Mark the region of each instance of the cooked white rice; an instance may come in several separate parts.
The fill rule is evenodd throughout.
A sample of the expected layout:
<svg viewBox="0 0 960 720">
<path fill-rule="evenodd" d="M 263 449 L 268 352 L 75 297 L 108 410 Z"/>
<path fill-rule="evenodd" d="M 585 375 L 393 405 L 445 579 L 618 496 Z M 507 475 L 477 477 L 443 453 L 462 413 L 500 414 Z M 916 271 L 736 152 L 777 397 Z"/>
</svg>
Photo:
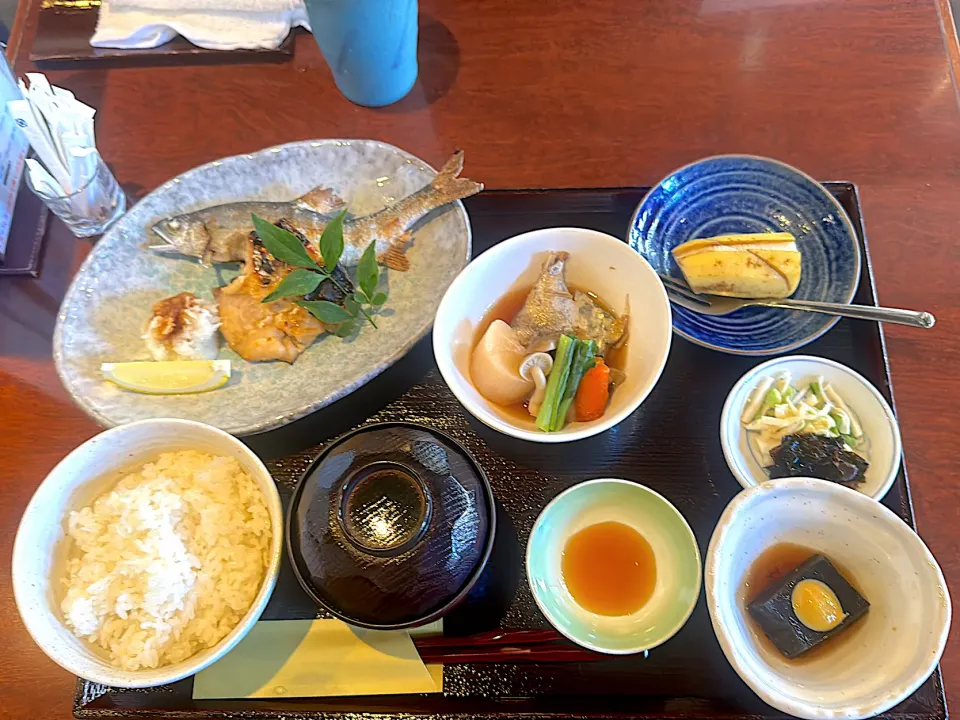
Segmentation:
<svg viewBox="0 0 960 720">
<path fill-rule="evenodd" d="M 116 487 L 69 516 L 68 535 L 72 540 L 65 579 L 66 593 L 61 606 L 67 624 L 76 635 L 104 649 L 115 666 L 128 670 L 155 668 L 185 660 L 202 650 L 214 646 L 241 621 L 258 592 L 267 566 L 272 524 L 260 489 L 234 458 L 214 456 L 195 451 L 168 452 L 120 480 Z"/>
</svg>

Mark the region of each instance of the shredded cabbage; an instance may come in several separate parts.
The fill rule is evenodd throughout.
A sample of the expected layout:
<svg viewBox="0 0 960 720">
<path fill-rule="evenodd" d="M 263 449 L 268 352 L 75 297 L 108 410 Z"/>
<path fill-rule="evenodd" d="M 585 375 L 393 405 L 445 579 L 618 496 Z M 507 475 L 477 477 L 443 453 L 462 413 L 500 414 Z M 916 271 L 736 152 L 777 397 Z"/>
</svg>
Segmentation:
<svg viewBox="0 0 960 720">
<path fill-rule="evenodd" d="M 746 429 L 756 433 L 754 438 L 764 458 L 769 456 L 769 452 L 780 445 L 784 435 L 811 434 L 842 438 L 848 450 L 853 450 L 864 441 L 862 428 L 839 393 L 821 376 L 811 381 L 801 389 L 791 385 L 791 374 L 786 372 L 774 377 L 766 377 L 759 382 L 746 403 L 740 420 Z"/>
</svg>

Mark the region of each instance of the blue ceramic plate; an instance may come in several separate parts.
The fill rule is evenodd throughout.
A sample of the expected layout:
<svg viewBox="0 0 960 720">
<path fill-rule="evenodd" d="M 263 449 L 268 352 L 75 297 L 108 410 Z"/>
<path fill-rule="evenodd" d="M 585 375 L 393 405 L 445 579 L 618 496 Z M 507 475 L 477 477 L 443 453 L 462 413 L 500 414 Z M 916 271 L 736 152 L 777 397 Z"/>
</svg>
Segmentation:
<svg viewBox="0 0 960 720">
<path fill-rule="evenodd" d="M 632 247 L 645 257 L 658 273 L 683 279 L 670 250 L 688 240 L 733 233 L 792 232 L 802 255 L 802 279 L 792 298 L 850 304 L 857 287 L 861 264 L 860 248 L 851 222 L 835 198 L 822 186 L 802 172 L 777 161 L 754 156 L 731 155 L 711 157 L 676 170 L 651 189 L 639 205 L 631 221 L 629 240 Z M 746 308 L 725 316 L 702 315 L 673 304 L 673 328 L 680 336 L 704 346 L 729 353 L 748 355 L 768 355 L 795 350 L 821 336 L 837 322 L 838 318 L 820 314 L 769 308 Z"/>
</svg>

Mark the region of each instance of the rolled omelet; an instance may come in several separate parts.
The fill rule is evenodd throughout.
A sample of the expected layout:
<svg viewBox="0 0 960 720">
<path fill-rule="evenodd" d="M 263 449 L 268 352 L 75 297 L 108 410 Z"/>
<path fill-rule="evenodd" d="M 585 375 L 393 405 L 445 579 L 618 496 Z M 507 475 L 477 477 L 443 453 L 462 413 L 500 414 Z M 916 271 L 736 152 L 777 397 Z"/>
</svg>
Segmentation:
<svg viewBox="0 0 960 720">
<path fill-rule="evenodd" d="M 672 253 L 689 285 L 696 293 L 745 298 L 787 298 L 795 292 L 801 277 L 801 256 L 794 237 L 788 233 L 761 233 L 717 236 L 712 238 L 691 240 L 674 248 Z"/>
</svg>

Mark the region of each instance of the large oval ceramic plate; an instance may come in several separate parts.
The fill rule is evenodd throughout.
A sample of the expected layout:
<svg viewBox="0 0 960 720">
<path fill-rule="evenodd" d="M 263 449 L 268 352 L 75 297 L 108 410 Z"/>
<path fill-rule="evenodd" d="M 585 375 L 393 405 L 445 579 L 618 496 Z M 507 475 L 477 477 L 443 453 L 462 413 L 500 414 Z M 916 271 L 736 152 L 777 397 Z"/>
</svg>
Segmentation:
<svg viewBox="0 0 960 720">
<path fill-rule="evenodd" d="M 164 217 L 225 203 L 244 200 L 290 200 L 317 186 L 328 186 L 346 200 L 351 214 L 363 215 L 380 209 L 428 184 L 437 172 L 416 157 L 384 143 L 366 140 L 321 140 L 294 143 L 227 158 L 192 169 L 162 186 L 140 201 L 98 242 L 76 276 L 63 301 L 54 338 L 54 360 L 63 383 L 77 404 L 101 424 L 109 426 L 157 416 L 184 418 L 208 423 L 240 436 L 274 429 L 343 397 L 386 369 L 427 333 L 442 295 L 470 257 L 471 237 L 468 217 L 460 201 L 435 212 L 416 225 L 408 254 L 412 268 L 408 272 L 386 271 L 390 297 L 375 329 L 366 326 L 353 340 L 345 341 L 330 335 L 322 336 L 291 365 L 279 362 L 247 363 L 223 344 L 219 357 L 232 360 L 233 376 L 225 387 L 202 395 L 150 396 L 124 391 L 102 379 L 100 363 L 151 359 L 140 336 L 154 301 L 186 290 L 211 300 L 213 288 L 224 284 L 237 273 L 239 266 L 202 267 L 196 260 L 166 256 L 141 248 L 153 223 Z"/>
<path fill-rule="evenodd" d="M 709 157 L 679 169 L 667 176 L 644 197 L 630 222 L 629 243 L 662 275 L 683 278 L 670 250 L 688 240 L 735 233 L 791 232 L 802 255 L 802 278 L 792 298 L 849 304 L 860 280 L 861 253 L 852 223 L 836 199 L 821 185 L 799 170 L 772 159 L 743 155 Z M 822 314 L 761 307 L 744 308 L 723 316 L 700 314 L 673 304 L 673 330 L 692 342 L 728 353 L 747 355 L 769 355 L 790 351 L 811 342 L 832 328 L 839 318 Z"/>
</svg>

